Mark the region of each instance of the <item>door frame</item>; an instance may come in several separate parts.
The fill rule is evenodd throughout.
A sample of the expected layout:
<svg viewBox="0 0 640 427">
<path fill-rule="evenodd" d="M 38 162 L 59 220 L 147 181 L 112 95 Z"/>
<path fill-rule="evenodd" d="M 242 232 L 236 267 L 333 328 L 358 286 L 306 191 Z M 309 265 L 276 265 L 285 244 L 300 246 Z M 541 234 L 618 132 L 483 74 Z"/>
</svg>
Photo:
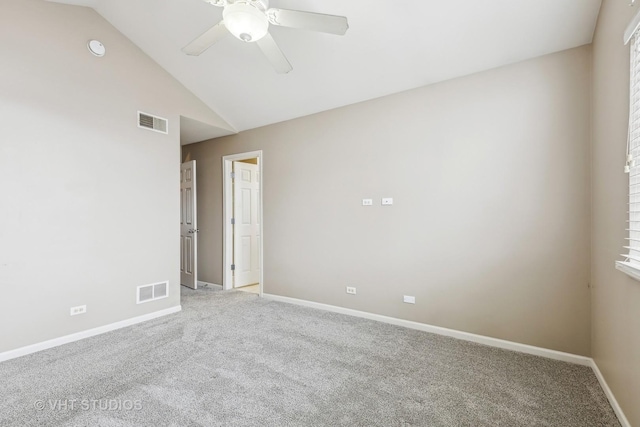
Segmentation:
<svg viewBox="0 0 640 427">
<path fill-rule="evenodd" d="M 223 156 L 222 158 L 223 182 L 223 290 L 228 290 L 233 289 L 231 263 L 233 259 L 233 237 L 232 233 L 231 220 L 233 213 L 233 190 L 232 186 L 231 173 L 233 169 L 233 161 L 239 161 L 257 158 L 258 166 L 258 173 L 260 186 L 259 195 L 259 210 L 258 214 L 260 238 L 259 253 L 258 259 L 260 264 L 259 291 L 260 296 L 263 296 L 264 282 L 264 269 L 263 254 L 264 242 L 263 209 L 264 179 L 263 168 L 264 166 L 262 150 L 254 151 Z"/>
</svg>

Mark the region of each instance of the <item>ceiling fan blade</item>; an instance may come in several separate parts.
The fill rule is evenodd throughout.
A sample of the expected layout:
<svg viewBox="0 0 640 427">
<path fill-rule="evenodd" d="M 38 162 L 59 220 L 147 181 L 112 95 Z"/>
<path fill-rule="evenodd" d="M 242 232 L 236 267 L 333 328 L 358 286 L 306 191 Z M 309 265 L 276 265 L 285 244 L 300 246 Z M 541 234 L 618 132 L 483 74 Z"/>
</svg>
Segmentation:
<svg viewBox="0 0 640 427">
<path fill-rule="evenodd" d="M 275 69 L 277 73 L 285 74 L 291 71 L 292 67 L 283 53 L 271 35 L 268 32 L 267 35 L 255 42 Z"/>
<path fill-rule="evenodd" d="M 282 9 L 275 9 L 273 8 L 266 11 L 268 17 L 271 24 L 281 26 L 308 30 L 322 32 L 339 35 L 344 35 L 349 27 L 348 22 L 346 17 L 342 16 L 329 15 L 316 13 Z"/>
<path fill-rule="evenodd" d="M 208 30 L 194 40 L 182 49 L 182 52 L 188 55 L 197 56 L 204 52 L 210 47 L 229 33 L 225 26 L 224 21 L 220 21 L 219 23 Z"/>
</svg>

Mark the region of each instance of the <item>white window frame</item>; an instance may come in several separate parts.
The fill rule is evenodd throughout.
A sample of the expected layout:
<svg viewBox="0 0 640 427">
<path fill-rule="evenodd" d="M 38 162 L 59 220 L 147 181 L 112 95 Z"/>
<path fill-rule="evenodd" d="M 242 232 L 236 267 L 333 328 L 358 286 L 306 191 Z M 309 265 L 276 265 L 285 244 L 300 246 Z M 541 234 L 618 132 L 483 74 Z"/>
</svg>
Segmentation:
<svg viewBox="0 0 640 427">
<path fill-rule="evenodd" d="M 615 262 L 615 268 L 640 281 L 640 13 L 636 13 L 624 34 L 624 44 L 630 44 L 630 79 L 629 102 L 629 121 L 627 143 L 627 149 L 624 170 L 629 175 L 628 210 L 626 245 L 622 254 L 623 260 Z"/>
</svg>

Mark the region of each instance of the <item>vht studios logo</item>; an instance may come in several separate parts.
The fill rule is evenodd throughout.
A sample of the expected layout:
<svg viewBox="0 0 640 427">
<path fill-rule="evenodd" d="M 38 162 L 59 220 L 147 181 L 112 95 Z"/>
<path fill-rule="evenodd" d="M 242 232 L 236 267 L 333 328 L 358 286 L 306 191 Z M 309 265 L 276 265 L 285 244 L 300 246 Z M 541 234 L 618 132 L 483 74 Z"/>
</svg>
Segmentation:
<svg viewBox="0 0 640 427">
<path fill-rule="evenodd" d="M 37 410 L 64 411 L 72 411 L 77 410 L 88 411 L 92 410 L 107 411 L 138 410 L 142 410 L 142 400 L 106 399 L 49 399 L 47 400 L 36 400 L 33 405 Z"/>
</svg>

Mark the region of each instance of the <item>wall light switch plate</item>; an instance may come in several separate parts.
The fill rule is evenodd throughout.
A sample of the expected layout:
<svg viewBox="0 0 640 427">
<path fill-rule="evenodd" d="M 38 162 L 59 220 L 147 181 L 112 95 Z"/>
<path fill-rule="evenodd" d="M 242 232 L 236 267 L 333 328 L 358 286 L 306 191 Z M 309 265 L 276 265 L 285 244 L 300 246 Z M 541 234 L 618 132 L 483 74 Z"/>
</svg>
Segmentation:
<svg viewBox="0 0 640 427">
<path fill-rule="evenodd" d="M 414 296 L 410 296 L 404 295 L 403 300 L 404 303 L 415 304 L 415 298 Z"/>
<path fill-rule="evenodd" d="M 365 206 L 372 206 L 373 204 L 373 199 L 362 199 L 362 205 Z"/>
<path fill-rule="evenodd" d="M 393 198 L 382 198 L 382 205 L 385 206 L 389 205 L 393 205 Z"/>
</svg>

